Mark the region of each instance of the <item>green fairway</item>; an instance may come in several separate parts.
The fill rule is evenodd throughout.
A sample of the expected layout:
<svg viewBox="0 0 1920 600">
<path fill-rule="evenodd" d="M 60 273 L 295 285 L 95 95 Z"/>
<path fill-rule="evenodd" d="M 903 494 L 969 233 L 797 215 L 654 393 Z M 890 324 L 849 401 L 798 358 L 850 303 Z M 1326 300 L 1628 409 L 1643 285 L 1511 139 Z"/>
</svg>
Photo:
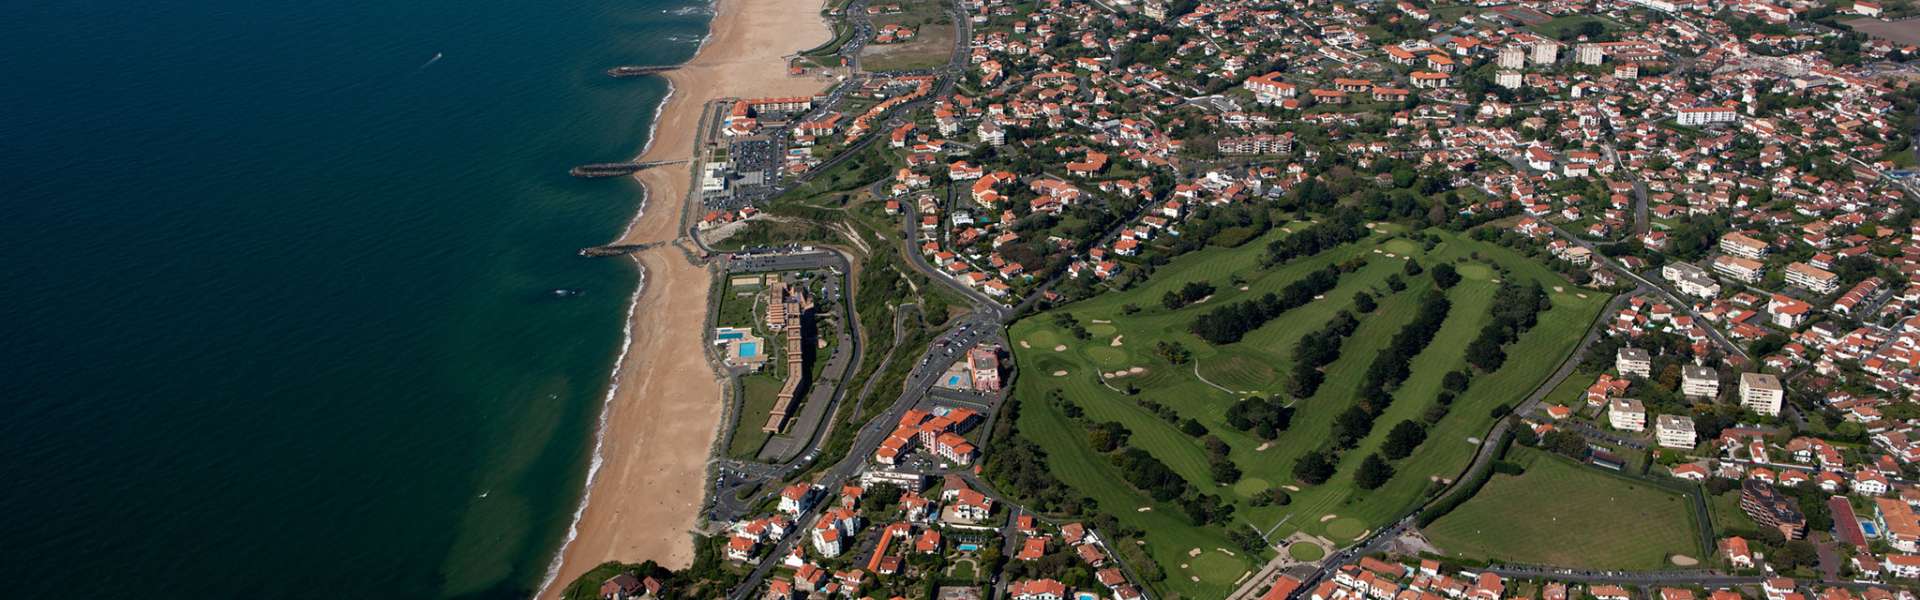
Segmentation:
<svg viewBox="0 0 1920 600">
<path fill-rule="evenodd" d="M 1311 543 L 1299 542 L 1288 547 L 1288 551 L 1291 557 L 1297 560 L 1304 561 L 1315 561 L 1323 558 L 1326 554 L 1325 550 L 1317 545 Z"/>
<path fill-rule="evenodd" d="M 1184 478 L 1195 489 L 1237 505 L 1233 522 L 1273 530 L 1276 539 L 1301 531 L 1343 543 L 1402 516 L 1443 480 L 1458 475 L 1492 422 L 1491 408 L 1524 397 L 1563 361 L 1607 300 L 1606 294 L 1573 287 L 1547 268 L 1502 247 L 1443 232 L 1431 250 L 1412 240 L 1378 235 L 1268 269 L 1259 265 L 1267 243 L 1287 234 L 1277 230 L 1240 246 L 1208 248 L 1171 260 L 1146 281 L 1124 292 L 1106 293 L 1021 320 L 1008 330 L 1016 362 L 1026 374 L 1016 383 L 1015 398 L 1022 402 L 1019 430 L 1049 453 L 1049 465 L 1060 479 L 1130 527 L 1146 532 L 1149 553 L 1164 567 L 1189 564 L 1191 548 L 1239 548 L 1227 540 L 1225 526 L 1194 526 L 1174 503 L 1156 503 L 1125 484 L 1117 469 L 1088 445 L 1086 427 L 1043 398 L 1056 389 L 1083 411 L 1086 423 L 1119 422 L 1132 432 L 1128 445 L 1145 450 Z M 1452 261 L 1465 278 L 1446 293 L 1454 306 L 1431 344 L 1411 360 L 1410 373 L 1367 437 L 1341 457 L 1335 477 L 1319 486 L 1298 486 L 1291 472 L 1297 458 L 1326 444 L 1336 415 L 1353 405 L 1369 364 L 1413 315 L 1430 277 L 1403 275 L 1408 256 L 1428 266 Z M 1421 419 L 1434 405 L 1443 374 L 1464 366 L 1464 349 L 1486 321 L 1497 278 L 1539 281 L 1547 290 L 1553 308 L 1539 314 L 1539 324 L 1508 348 L 1509 359 L 1499 371 L 1476 376 L 1443 417 L 1428 427 L 1427 441 L 1411 456 L 1393 462 L 1398 476 L 1377 490 L 1358 490 L 1351 482 L 1362 458 L 1380 449 L 1394 423 Z M 1363 290 L 1377 298 L 1378 309 L 1358 316 L 1360 324 L 1335 361 L 1322 368 L 1326 379 L 1313 396 L 1297 400 L 1291 426 L 1269 442 L 1227 424 L 1226 411 L 1246 393 L 1284 398 L 1297 340 L 1324 327 Z M 1329 292 L 1247 333 L 1240 342 L 1214 346 L 1187 331 L 1194 317 L 1218 306 L 1275 292 L 1315 270 L 1351 260 L 1359 263 Z M 1143 399 L 1164 405 L 1181 419 L 1194 419 L 1229 446 L 1228 457 L 1244 475 L 1230 486 L 1215 481 L 1201 441 L 1141 405 Z M 1222 597 L 1233 583 L 1194 582 L 1170 567 L 1164 590 L 1188 597 Z M 1196 280 L 1211 283 L 1216 291 L 1208 302 L 1168 311 L 1159 300 L 1164 294 Z M 1178 343 L 1191 352 L 1193 364 L 1172 365 L 1153 351 L 1160 342 Z M 1297 486 L 1288 505 L 1254 506 L 1251 500 L 1275 486 Z M 1055 321 L 1067 314 L 1092 336 L 1080 341 Z M 1100 374 L 1137 366 L 1146 372 L 1102 380 Z M 1386 282 L 1396 275 L 1408 283 L 1406 292 L 1392 292 Z M 1249 568 L 1265 558 L 1242 555 L 1228 558 Z M 1122 392 L 1130 385 L 1139 389 L 1134 397 Z"/>
<path fill-rule="evenodd" d="M 1517 448 L 1508 458 L 1527 467 L 1524 475 L 1496 475 L 1477 495 L 1424 530 L 1430 540 L 1445 551 L 1470 558 L 1590 569 L 1669 569 L 1671 555 L 1695 555 L 1695 528 L 1684 496 L 1535 450 Z"/>
<path fill-rule="evenodd" d="M 1232 586 L 1248 569 L 1244 561 L 1217 550 L 1208 549 L 1198 556 L 1191 558 L 1187 564 L 1189 568 L 1181 570 L 1190 578 L 1196 577 L 1206 584 L 1220 586 Z"/>
<path fill-rule="evenodd" d="M 1326 523 L 1325 530 L 1328 536 L 1339 542 L 1351 541 L 1366 531 L 1367 524 L 1357 519 L 1349 518 L 1336 518 Z"/>
</svg>

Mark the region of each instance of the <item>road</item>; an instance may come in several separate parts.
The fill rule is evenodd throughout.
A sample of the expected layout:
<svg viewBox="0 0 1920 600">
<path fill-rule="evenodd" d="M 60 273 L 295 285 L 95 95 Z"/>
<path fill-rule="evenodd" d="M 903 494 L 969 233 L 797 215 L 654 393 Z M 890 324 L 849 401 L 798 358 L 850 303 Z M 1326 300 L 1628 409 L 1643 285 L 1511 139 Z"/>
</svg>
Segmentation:
<svg viewBox="0 0 1920 600">
<path fill-rule="evenodd" d="M 1571 243 L 1586 248 L 1592 252 L 1592 258 L 1635 282 L 1639 286 L 1633 293 L 1637 295 L 1649 292 L 1657 292 L 1671 304 L 1687 312 L 1715 344 L 1727 352 L 1749 363 L 1753 362 L 1744 348 L 1728 339 L 1702 315 L 1695 309 L 1693 303 L 1683 300 L 1681 296 L 1667 288 L 1660 281 L 1649 279 L 1623 266 L 1613 258 L 1601 253 L 1596 243 L 1571 234 L 1558 225 L 1548 222 L 1557 234 Z"/>
</svg>

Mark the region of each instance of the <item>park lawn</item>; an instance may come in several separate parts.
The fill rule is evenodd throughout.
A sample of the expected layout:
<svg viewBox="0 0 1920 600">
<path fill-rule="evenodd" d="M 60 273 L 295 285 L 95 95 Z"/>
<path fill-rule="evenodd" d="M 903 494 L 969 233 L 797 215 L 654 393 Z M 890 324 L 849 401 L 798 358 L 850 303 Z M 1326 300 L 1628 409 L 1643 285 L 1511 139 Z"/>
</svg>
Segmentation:
<svg viewBox="0 0 1920 600">
<path fill-rule="evenodd" d="M 1644 570 L 1670 568 L 1669 556 L 1695 554 L 1695 525 L 1685 496 L 1537 450 L 1517 447 L 1507 458 L 1527 468 L 1520 476 L 1496 474 L 1477 495 L 1425 529 L 1426 536 L 1443 550 L 1469 558 L 1529 564 L 1594 569 Z"/>
<path fill-rule="evenodd" d="M 1742 535 L 1757 535 L 1761 529 L 1739 506 L 1740 493 L 1736 490 L 1709 497 L 1708 504 L 1716 538 L 1737 534 Z"/>
<path fill-rule="evenodd" d="M 1605 294 L 1573 288 L 1554 273 L 1506 249 L 1441 232 L 1442 242 L 1430 250 L 1411 240 L 1375 236 L 1270 269 L 1259 267 L 1266 243 L 1286 235 L 1284 228 L 1234 248 L 1209 248 L 1174 259 L 1133 290 L 1101 295 L 1013 324 L 1009 336 L 1021 375 L 1015 394 L 1031 408 L 1022 412 L 1021 431 L 1045 449 L 1060 478 L 1128 525 L 1148 532 L 1149 551 L 1169 572 L 1168 589 L 1192 596 L 1213 597 L 1217 590 L 1196 588 L 1175 569 L 1193 548 L 1230 547 L 1222 527 L 1193 526 L 1170 504 L 1139 512 L 1155 503 L 1123 484 L 1117 470 L 1085 444 L 1086 432 L 1043 399 L 1055 388 L 1084 411 L 1088 422 L 1118 421 L 1133 432 L 1130 445 L 1148 451 L 1200 489 L 1237 504 L 1236 522 L 1272 530 L 1273 540 L 1301 530 L 1342 544 L 1405 513 L 1423 499 L 1438 479 L 1451 479 L 1467 464 L 1497 405 L 1516 403 L 1564 361 L 1606 301 Z M 1290 472 L 1298 457 L 1323 445 L 1335 416 L 1351 404 L 1373 358 L 1412 316 L 1421 294 L 1432 286 L 1428 274 L 1407 278 L 1408 290 L 1392 294 L 1384 284 L 1389 275 L 1400 273 L 1409 254 L 1428 266 L 1457 259 L 1464 281 L 1446 292 L 1454 305 L 1438 336 L 1413 362 L 1413 374 L 1396 392 L 1396 399 L 1357 450 L 1344 454 L 1335 478 L 1319 486 L 1297 486 Z M 1540 315 L 1540 324 L 1508 348 L 1510 358 L 1499 372 L 1477 375 L 1413 456 L 1395 462 L 1399 476 L 1379 490 L 1359 491 L 1350 482 L 1361 459 L 1377 450 L 1395 422 L 1420 418 L 1435 401 L 1441 376 L 1464 365 L 1464 348 L 1484 325 L 1498 276 L 1537 280 L 1547 287 L 1554 307 Z M 1262 450 L 1262 440 L 1225 424 L 1225 410 L 1246 393 L 1282 397 L 1295 341 L 1321 327 L 1362 289 L 1374 293 L 1380 305 L 1343 346 L 1340 358 L 1326 367 L 1326 380 L 1314 396 L 1299 401 L 1291 427 Z M 1186 331 L 1193 317 L 1217 306 L 1277 290 L 1314 269 L 1360 257 L 1365 265 L 1345 275 L 1325 298 L 1291 310 L 1232 344 L 1212 346 Z M 1142 398 L 1166 404 L 1182 418 L 1195 418 L 1231 447 L 1230 457 L 1243 471 L 1243 480 L 1229 487 L 1213 481 L 1202 444 L 1138 404 Z M 1160 304 L 1161 295 L 1198 279 L 1213 283 L 1216 292 L 1205 302 L 1170 311 Z M 1192 353 L 1193 365 L 1171 365 L 1151 350 L 1160 341 L 1181 343 Z M 1249 500 L 1274 486 L 1296 486 L 1291 505 L 1254 507 Z M 1053 321 L 1063 311 L 1089 331 L 1089 340 L 1077 340 Z M 1099 373 L 1136 366 L 1147 372 L 1102 381 Z M 1130 384 L 1142 390 L 1133 398 L 1116 389 Z"/>
<path fill-rule="evenodd" d="M 734 423 L 734 431 L 729 445 L 728 456 L 736 459 L 753 460 L 762 447 L 772 435 L 762 430 L 783 383 L 766 372 L 740 377 L 739 392 L 743 397 L 742 409 Z"/>
</svg>

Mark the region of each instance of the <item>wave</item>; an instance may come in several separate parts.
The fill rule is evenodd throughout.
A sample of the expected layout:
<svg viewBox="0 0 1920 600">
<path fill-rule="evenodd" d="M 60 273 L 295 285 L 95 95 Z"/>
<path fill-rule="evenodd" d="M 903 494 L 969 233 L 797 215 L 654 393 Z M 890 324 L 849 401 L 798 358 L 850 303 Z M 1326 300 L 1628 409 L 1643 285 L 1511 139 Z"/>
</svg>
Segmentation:
<svg viewBox="0 0 1920 600">
<path fill-rule="evenodd" d="M 710 15 L 714 14 L 714 7 L 710 4 L 693 5 L 685 6 L 674 9 L 661 9 L 662 13 L 677 16 Z"/>
<path fill-rule="evenodd" d="M 638 305 L 646 286 L 647 270 L 637 259 L 633 263 L 639 270 L 639 281 L 631 296 L 624 322 L 620 351 L 613 364 L 608 391 L 604 397 L 596 428 L 594 445 L 584 490 L 579 503 L 572 515 L 566 536 L 550 563 L 534 597 L 543 597 L 559 576 L 567 549 L 578 538 L 580 523 L 590 502 L 596 479 L 605 461 L 603 451 L 609 425 L 611 406 L 620 389 L 619 379 L 633 341 L 633 324 Z M 657 139 L 664 110 L 677 91 L 669 79 L 668 91 L 655 106 L 646 140 L 634 160 L 638 160 L 649 152 Z M 643 186 L 640 200 L 634 215 L 618 239 L 628 237 L 645 214 L 652 194 Z"/>
<path fill-rule="evenodd" d="M 635 260 L 635 265 L 640 271 L 639 282 L 631 296 L 623 327 L 623 335 L 619 353 L 613 365 L 609 387 L 604 397 L 596 427 L 595 440 L 585 486 L 581 499 L 572 515 L 565 539 L 548 567 L 534 598 L 542 597 L 558 577 L 566 550 L 578 537 L 580 524 L 591 498 L 597 476 L 604 464 L 604 446 L 610 421 L 611 404 L 620 391 L 619 378 L 633 340 L 633 322 L 642 293 L 646 287 L 646 269 Z"/>
</svg>

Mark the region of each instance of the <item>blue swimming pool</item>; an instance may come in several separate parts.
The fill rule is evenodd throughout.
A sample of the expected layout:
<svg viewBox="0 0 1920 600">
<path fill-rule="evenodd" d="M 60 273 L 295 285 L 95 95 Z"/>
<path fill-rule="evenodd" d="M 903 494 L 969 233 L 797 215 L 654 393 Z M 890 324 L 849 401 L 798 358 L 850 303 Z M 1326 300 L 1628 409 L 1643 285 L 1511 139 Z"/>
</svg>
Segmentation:
<svg viewBox="0 0 1920 600">
<path fill-rule="evenodd" d="M 1100 600 L 1100 597 L 1096 594 L 1088 592 L 1077 592 L 1075 595 L 1075 600 Z"/>
<path fill-rule="evenodd" d="M 963 385 L 964 381 L 962 375 L 951 375 L 946 379 L 945 385 L 951 387 L 955 387 Z"/>
<path fill-rule="evenodd" d="M 716 334 L 716 339 L 725 341 L 730 340 L 737 340 L 745 337 L 745 333 L 740 331 L 724 331 Z"/>
<path fill-rule="evenodd" d="M 739 345 L 739 355 L 743 357 L 754 357 L 758 355 L 758 342 L 741 342 Z"/>
<path fill-rule="evenodd" d="M 1860 520 L 1859 524 L 1862 529 L 1865 536 L 1870 537 L 1877 537 L 1877 530 L 1873 522 L 1864 520 Z"/>
<path fill-rule="evenodd" d="M 960 551 L 969 552 L 977 551 L 980 547 L 976 544 L 968 543 L 957 544 L 957 547 Z"/>
</svg>

